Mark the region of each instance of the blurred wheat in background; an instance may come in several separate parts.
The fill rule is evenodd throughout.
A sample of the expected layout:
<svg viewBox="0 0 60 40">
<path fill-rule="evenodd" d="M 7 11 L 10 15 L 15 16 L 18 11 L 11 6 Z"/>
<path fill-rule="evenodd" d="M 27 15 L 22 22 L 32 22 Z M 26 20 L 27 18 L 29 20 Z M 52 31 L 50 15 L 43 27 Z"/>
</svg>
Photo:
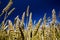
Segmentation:
<svg viewBox="0 0 60 40">
<path fill-rule="evenodd" d="M 25 12 L 23 12 L 22 19 L 21 18 L 20 20 L 18 15 L 14 20 L 14 24 L 13 25 L 11 20 L 6 20 L 9 15 L 16 9 L 14 8 L 13 8 L 9 11 L 8 11 L 12 4 L 13 4 L 12 0 L 10 0 L 10 1 L 7 6 L 3 9 L 2 14 L 0 16 L 2 16 L 5 12 L 5 16 L 4 19 L 0 25 L 1 25 L 0 28 L 0 40 L 60 40 L 60 23 L 56 25 L 56 13 L 54 8 L 52 11 L 52 23 L 51 21 L 50 25 L 46 26 L 47 19 L 46 16 L 47 15 L 46 12 L 43 19 L 39 18 L 41 19 L 35 24 L 35 21 L 34 23 L 35 27 L 33 26 L 32 19 L 32 13 L 31 11 L 29 16 L 29 6 L 27 7 L 27 11 Z M 26 14 L 27 18 L 27 22 L 28 20 L 28 15 L 29 17 L 29 22 L 27 24 L 26 22 L 27 28 L 23 28 L 25 27 L 24 24 L 24 19 Z M 43 20 L 43 24 L 42 27 L 40 27 L 41 25 L 42 20 Z M 34 28 L 33 29 L 33 27 L 34 27 Z"/>
</svg>

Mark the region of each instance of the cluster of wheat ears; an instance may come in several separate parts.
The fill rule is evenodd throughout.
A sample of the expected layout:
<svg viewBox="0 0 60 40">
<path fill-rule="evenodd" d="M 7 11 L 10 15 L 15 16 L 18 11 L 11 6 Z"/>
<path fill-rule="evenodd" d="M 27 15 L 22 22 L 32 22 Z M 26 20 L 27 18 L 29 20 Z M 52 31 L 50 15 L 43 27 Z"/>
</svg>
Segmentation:
<svg viewBox="0 0 60 40">
<path fill-rule="evenodd" d="M 29 13 L 29 6 L 27 7 L 27 11 L 23 13 L 22 18 L 23 19 L 19 19 L 19 16 L 17 16 L 14 20 L 14 24 L 12 24 L 11 20 L 6 20 L 9 15 L 16 9 L 14 8 L 13 8 L 9 11 L 10 8 L 13 3 L 12 0 L 10 0 L 8 4 L 3 10 L 1 15 L 0 16 L 2 16 L 5 12 L 5 16 L 4 19 L 0 25 L 0 40 L 60 40 L 60 27 L 59 29 L 60 25 L 60 24 L 57 25 L 55 24 L 56 20 L 56 14 L 55 16 L 56 13 L 54 9 L 52 11 L 52 21 L 48 27 L 46 25 L 47 20 L 46 15 L 45 13 L 43 20 L 43 24 L 41 28 L 40 25 L 41 27 L 41 23 L 42 19 L 40 19 L 35 25 L 34 23 L 35 27 L 33 29 L 32 16 L 32 12 L 30 12 L 30 16 Z M 27 26 L 26 27 L 28 28 L 23 28 L 25 27 L 24 24 L 24 19 L 26 15 L 27 17 L 27 22 L 28 20 L 30 21 L 26 23 L 28 24 L 26 24 Z M 29 20 L 28 17 L 28 15 L 29 16 Z"/>
</svg>

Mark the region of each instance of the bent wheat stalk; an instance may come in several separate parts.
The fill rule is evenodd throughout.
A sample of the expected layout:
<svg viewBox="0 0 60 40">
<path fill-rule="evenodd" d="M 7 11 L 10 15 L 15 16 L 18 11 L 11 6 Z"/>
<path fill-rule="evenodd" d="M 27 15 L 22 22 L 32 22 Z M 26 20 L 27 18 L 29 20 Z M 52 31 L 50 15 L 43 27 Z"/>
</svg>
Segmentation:
<svg viewBox="0 0 60 40">
<path fill-rule="evenodd" d="M 6 7 L 2 10 L 2 14 L 0 16 L 2 16 L 6 11 L 7 13 L 13 3 L 12 0 L 10 0 Z"/>
<path fill-rule="evenodd" d="M 9 12 L 8 15 L 10 15 L 15 9 L 16 8 L 12 8 Z"/>
</svg>

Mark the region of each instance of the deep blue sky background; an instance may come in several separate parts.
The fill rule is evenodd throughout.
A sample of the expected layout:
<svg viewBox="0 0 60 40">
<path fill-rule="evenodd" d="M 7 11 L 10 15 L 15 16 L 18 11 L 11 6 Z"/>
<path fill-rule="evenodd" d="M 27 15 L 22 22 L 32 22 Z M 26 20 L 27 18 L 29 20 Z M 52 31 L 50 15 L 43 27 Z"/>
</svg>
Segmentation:
<svg viewBox="0 0 60 40">
<path fill-rule="evenodd" d="M 56 10 L 57 20 L 60 20 L 59 16 L 60 12 L 59 13 L 60 9 L 60 0 L 13 0 L 13 4 L 11 8 L 11 10 L 14 6 L 16 8 L 15 11 L 6 19 L 9 19 L 13 21 L 14 21 L 14 19 L 18 14 L 21 20 L 22 12 L 23 14 L 24 10 L 25 12 L 28 5 L 30 6 L 30 12 L 32 12 L 33 16 L 33 20 L 34 20 L 38 21 L 41 17 L 42 19 L 44 15 L 44 13 L 47 13 L 47 17 L 51 16 L 50 17 L 52 16 L 51 10 L 52 12 L 52 9 L 55 9 Z M 0 15 L 1 13 L 1 12 L 6 5 L 8 4 L 9 0 L 0 0 L 1 1 L 0 8 Z M 4 14 L 1 18 L 0 16 L 0 23 L 1 23 L 4 17 Z"/>
</svg>

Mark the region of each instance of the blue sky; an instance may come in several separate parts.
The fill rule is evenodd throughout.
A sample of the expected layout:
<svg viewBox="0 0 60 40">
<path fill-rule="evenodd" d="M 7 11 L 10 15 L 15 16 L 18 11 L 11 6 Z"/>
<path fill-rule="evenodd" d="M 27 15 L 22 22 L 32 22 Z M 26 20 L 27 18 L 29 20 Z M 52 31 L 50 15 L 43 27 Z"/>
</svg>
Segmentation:
<svg viewBox="0 0 60 40">
<path fill-rule="evenodd" d="M 60 6 L 60 0 L 13 0 L 13 4 L 11 8 L 10 8 L 11 10 L 14 6 L 16 8 L 14 12 L 6 19 L 8 19 L 12 20 L 13 23 L 15 17 L 16 17 L 18 14 L 21 20 L 22 12 L 23 14 L 24 10 L 25 12 L 28 5 L 30 6 L 30 12 L 32 12 L 33 16 L 32 15 L 33 19 L 34 20 L 38 21 L 41 17 L 42 19 L 44 15 L 44 13 L 47 13 L 47 17 L 51 16 L 50 17 L 52 16 L 52 9 L 55 9 L 57 17 L 57 20 L 60 20 L 60 18 L 57 16 L 59 16 Z M 1 4 L 0 5 L 0 15 L 1 13 L 1 12 L 5 6 L 6 6 L 9 1 L 10 0 L 0 0 Z M 4 17 L 4 16 L 3 14 L 0 18 L 0 23 L 1 23 Z"/>
</svg>

